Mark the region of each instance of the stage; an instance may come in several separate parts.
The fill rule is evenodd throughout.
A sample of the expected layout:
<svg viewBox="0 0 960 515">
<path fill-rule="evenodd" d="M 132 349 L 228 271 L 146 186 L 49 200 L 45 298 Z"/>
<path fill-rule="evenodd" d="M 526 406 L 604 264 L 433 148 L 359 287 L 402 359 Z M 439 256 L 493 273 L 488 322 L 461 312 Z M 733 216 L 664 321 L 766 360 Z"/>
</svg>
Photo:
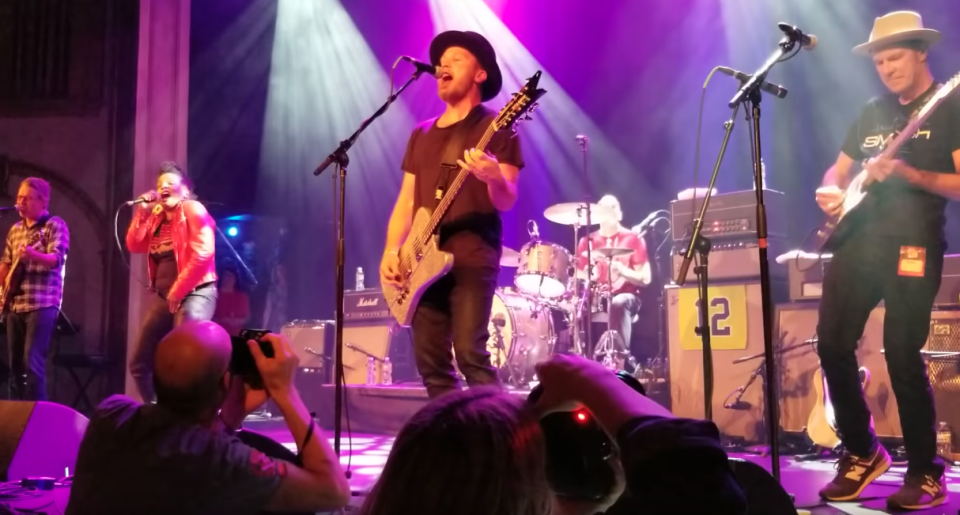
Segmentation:
<svg viewBox="0 0 960 515">
<path fill-rule="evenodd" d="M 424 388 L 410 384 L 389 386 L 349 385 L 346 390 L 346 397 L 341 444 L 341 463 L 350 473 L 350 482 L 353 495 L 351 506 L 359 507 L 378 478 L 387 459 L 395 436 L 406 419 L 428 401 Z M 892 513 L 885 510 L 885 498 L 896 490 L 902 482 L 906 466 L 898 463 L 866 490 L 858 502 L 836 503 L 824 503 L 817 494 L 820 487 L 833 477 L 835 461 L 829 460 L 797 462 L 791 455 L 781 455 L 781 482 L 788 493 L 794 495 L 798 509 L 807 509 L 812 514 L 869 514 Z M 333 387 L 326 386 L 300 393 L 309 407 L 314 412 L 326 436 L 333 444 Z M 295 451 L 296 447 L 282 418 L 273 417 L 269 419 L 248 419 L 243 428 L 267 435 Z M 948 488 L 952 495 L 945 504 L 936 508 L 917 512 L 921 514 L 956 514 L 960 508 L 960 467 L 948 470 Z M 729 456 L 754 462 L 770 470 L 770 459 L 759 455 L 732 452 Z M 527 396 L 528 390 L 511 390 L 517 395 Z"/>
</svg>

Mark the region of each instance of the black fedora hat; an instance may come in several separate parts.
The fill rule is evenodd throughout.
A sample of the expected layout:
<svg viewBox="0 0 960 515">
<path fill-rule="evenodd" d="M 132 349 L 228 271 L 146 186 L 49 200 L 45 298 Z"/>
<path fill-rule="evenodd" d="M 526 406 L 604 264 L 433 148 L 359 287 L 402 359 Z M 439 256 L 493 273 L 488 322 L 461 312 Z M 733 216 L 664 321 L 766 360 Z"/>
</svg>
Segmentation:
<svg viewBox="0 0 960 515">
<path fill-rule="evenodd" d="M 496 59 L 496 54 L 491 44 L 480 34 L 469 31 L 446 31 L 436 36 L 430 44 L 430 55 L 431 63 L 435 66 L 439 66 L 441 57 L 446 50 L 451 47 L 460 47 L 465 49 L 475 56 L 481 66 L 487 72 L 487 79 L 480 85 L 482 101 L 486 102 L 493 98 L 500 92 L 502 85 L 502 75 Z"/>
</svg>

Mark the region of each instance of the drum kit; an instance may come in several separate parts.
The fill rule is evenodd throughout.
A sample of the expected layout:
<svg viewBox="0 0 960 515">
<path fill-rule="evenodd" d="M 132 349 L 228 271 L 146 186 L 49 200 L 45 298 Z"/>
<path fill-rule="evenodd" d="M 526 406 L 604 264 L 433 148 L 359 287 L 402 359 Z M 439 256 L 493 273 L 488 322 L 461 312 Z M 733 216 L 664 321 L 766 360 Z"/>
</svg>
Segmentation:
<svg viewBox="0 0 960 515">
<path fill-rule="evenodd" d="M 527 387 L 536 382 L 534 366 L 558 352 L 570 353 L 601 360 L 610 368 L 623 368 L 624 361 L 632 359 L 628 350 L 629 342 L 624 342 L 617 332 L 611 329 L 605 306 L 610 306 L 611 293 L 609 288 L 601 288 L 590 281 L 595 260 L 604 259 L 607 265 L 607 284 L 612 284 L 611 265 L 614 258 L 629 255 L 634 249 L 616 247 L 588 248 L 582 257 L 590 264 L 591 273 L 578 272 L 577 261 L 567 249 L 555 243 L 540 240 L 536 223 L 531 221 L 527 227 L 532 240 L 517 251 L 503 247 L 500 267 L 515 268 L 514 288 L 498 288 L 493 303 L 489 325 L 488 351 L 504 382 L 515 387 Z M 612 210 L 601 205 L 584 203 L 564 203 L 547 207 L 543 217 L 555 223 L 574 227 L 573 249 L 577 249 L 581 231 L 615 216 Z M 596 322 L 607 322 L 607 330 L 599 340 L 595 350 L 591 349 L 588 326 Z"/>
</svg>

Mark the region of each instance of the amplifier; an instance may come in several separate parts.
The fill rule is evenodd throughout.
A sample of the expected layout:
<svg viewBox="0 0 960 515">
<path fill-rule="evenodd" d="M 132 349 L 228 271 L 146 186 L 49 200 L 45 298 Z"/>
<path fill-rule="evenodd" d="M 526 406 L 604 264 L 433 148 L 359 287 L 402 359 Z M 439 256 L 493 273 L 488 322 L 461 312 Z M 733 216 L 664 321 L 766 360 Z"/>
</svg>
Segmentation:
<svg viewBox="0 0 960 515">
<path fill-rule="evenodd" d="M 380 289 L 366 289 L 357 291 L 344 291 L 344 321 L 360 321 L 369 322 L 386 320 L 392 318 L 384 297 Z"/>
<path fill-rule="evenodd" d="M 730 241 L 712 242 L 712 248 L 708 256 L 708 278 L 711 283 L 715 280 L 743 280 L 760 279 L 760 263 L 758 243 L 755 241 Z M 774 239 L 769 240 L 768 255 L 771 277 L 783 279 L 785 275 L 785 269 L 772 261 L 785 246 L 784 242 Z M 675 280 L 680 269 L 687 246 L 684 242 L 680 242 L 674 248 L 675 253 L 672 257 L 672 269 L 671 278 Z M 686 279 L 688 285 L 696 280 L 694 265 L 690 265 Z"/>
<path fill-rule="evenodd" d="M 756 236 L 756 194 L 753 189 L 735 192 L 719 194 L 712 196 L 705 215 L 702 233 L 706 236 L 741 238 L 745 236 Z M 693 220 L 698 216 L 704 199 L 698 197 L 695 203 L 689 199 L 671 201 L 670 207 L 673 240 L 688 239 L 693 230 Z M 764 189 L 764 203 L 767 211 L 768 237 L 786 237 L 785 193 Z"/>
<path fill-rule="evenodd" d="M 813 300 L 819 300 L 822 295 L 822 284 L 824 274 L 831 260 L 831 255 L 825 254 L 820 260 L 808 257 L 803 257 L 799 260 L 792 258 L 785 262 L 790 288 L 790 299 L 794 302 Z M 943 307 L 960 305 L 960 254 L 951 254 L 945 256 L 940 288 L 935 299 L 935 305 Z"/>
<path fill-rule="evenodd" d="M 299 367 L 309 372 L 317 372 L 322 373 L 326 384 L 333 384 L 333 365 L 335 361 L 335 322 L 331 320 L 295 320 L 284 325 L 281 329 L 281 334 L 286 337 L 292 349 L 299 359 Z"/>
</svg>

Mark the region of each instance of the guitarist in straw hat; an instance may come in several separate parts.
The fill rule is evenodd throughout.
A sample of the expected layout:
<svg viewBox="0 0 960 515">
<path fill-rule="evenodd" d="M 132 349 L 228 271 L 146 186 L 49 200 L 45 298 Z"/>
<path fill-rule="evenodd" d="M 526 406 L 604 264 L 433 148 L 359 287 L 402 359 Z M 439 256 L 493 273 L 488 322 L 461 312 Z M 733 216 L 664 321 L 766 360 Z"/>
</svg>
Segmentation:
<svg viewBox="0 0 960 515">
<path fill-rule="evenodd" d="M 860 161 L 875 184 L 869 189 L 852 234 L 833 249 L 833 257 L 824 280 L 818 327 L 818 351 L 835 409 L 838 428 L 844 449 L 835 478 L 820 491 L 821 498 L 836 501 L 852 500 L 891 466 L 891 459 L 870 428 L 870 415 L 860 386 L 855 351 L 870 313 L 882 299 L 885 303 L 884 342 L 886 361 L 897 401 L 909 466 L 903 486 L 886 500 L 892 509 L 922 509 L 944 503 L 947 494 L 943 465 L 936 452 L 936 417 L 931 387 L 920 352 L 927 339 L 932 306 L 940 284 L 945 247 L 945 205 L 949 199 L 960 199 L 960 100 L 955 94 L 940 105 L 893 159 L 873 157 L 938 89 L 927 63 L 927 50 L 940 40 L 940 32 L 924 28 L 919 13 L 900 11 L 877 18 L 868 41 L 854 48 L 854 53 L 870 57 L 888 94 L 871 99 L 849 131 L 835 164 L 825 173 L 824 186 L 817 191 L 817 203 L 829 215 L 839 215 L 845 188 L 860 169 Z"/>
<path fill-rule="evenodd" d="M 438 96 L 446 106 L 442 115 L 418 125 L 411 134 L 402 164 L 404 175 L 401 189 L 388 225 L 387 239 L 380 270 L 381 280 L 386 283 L 400 283 L 398 252 L 410 231 L 414 213 L 421 207 L 435 209 L 458 173 L 458 165 L 471 173 L 439 226 L 440 250 L 454 254 L 453 269 L 429 288 L 423 295 L 412 320 L 413 345 L 417 367 L 430 397 L 435 397 L 460 387 L 451 357 L 451 338 L 458 365 L 470 386 L 500 383 L 486 346 L 489 338 L 488 323 L 499 271 L 502 237 L 501 213 L 512 208 L 517 198 L 517 177 L 523 163 L 518 140 L 498 131 L 484 153 L 474 148 L 497 113 L 480 104 L 494 98 L 501 89 L 502 77 L 493 48 L 483 36 L 473 32 L 449 31 L 436 36 L 430 46 L 431 63 L 441 69 L 438 78 Z"/>
</svg>

